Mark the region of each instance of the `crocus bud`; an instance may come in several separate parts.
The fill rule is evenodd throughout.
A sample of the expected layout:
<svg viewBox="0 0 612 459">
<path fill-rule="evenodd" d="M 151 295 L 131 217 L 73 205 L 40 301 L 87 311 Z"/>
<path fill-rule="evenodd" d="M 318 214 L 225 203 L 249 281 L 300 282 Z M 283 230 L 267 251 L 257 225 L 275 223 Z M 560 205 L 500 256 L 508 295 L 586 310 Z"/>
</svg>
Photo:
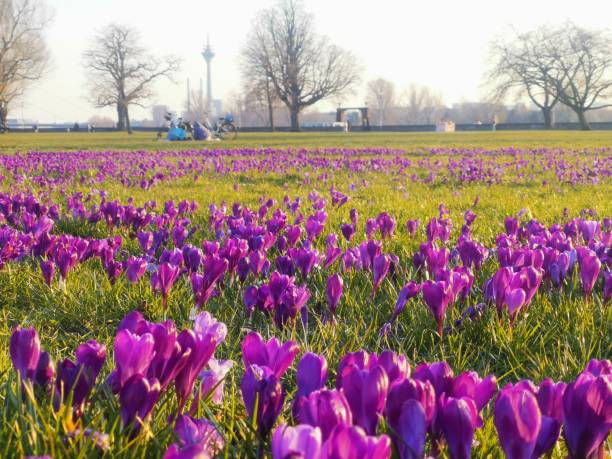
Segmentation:
<svg viewBox="0 0 612 459">
<path fill-rule="evenodd" d="M 601 267 L 601 262 L 597 256 L 597 254 L 591 250 L 586 248 L 577 248 L 578 256 L 578 261 L 580 268 L 580 278 L 585 296 L 589 296 L 597 280 Z"/>
<path fill-rule="evenodd" d="M 41 387 L 47 389 L 50 385 L 52 381 L 55 374 L 55 368 L 50 356 L 47 352 L 41 352 L 36 369 L 34 373 L 33 379 L 36 384 Z"/>
<path fill-rule="evenodd" d="M 152 334 L 146 333 L 139 336 L 126 329 L 122 329 L 116 334 L 114 344 L 114 357 L 117 368 L 120 388 L 134 375 L 139 374 L 146 374 L 150 364 L 153 359 L 155 342 Z"/>
<path fill-rule="evenodd" d="M 45 261 L 41 260 L 40 266 L 45 282 L 48 286 L 52 285 L 53 278 L 55 274 L 56 267 L 55 263 L 51 260 L 47 260 Z"/>
<path fill-rule="evenodd" d="M 476 428 L 481 426 L 481 422 L 478 416 L 478 412 L 475 404 L 472 399 L 467 397 L 459 398 L 448 398 L 442 397 L 440 404 L 440 409 L 438 415 L 441 428 L 448 445 L 448 449 L 451 459 L 469 459 L 471 455 L 472 442 L 474 434 Z"/>
<path fill-rule="evenodd" d="M 332 314 L 335 314 L 338 304 L 343 292 L 343 279 L 338 274 L 334 274 L 328 278 L 326 292 L 328 305 Z"/>
<path fill-rule="evenodd" d="M 256 365 L 250 365 L 246 370 L 241 383 L 241 391 L 246 410 L 250 418 L 256 418 L 258 429 L 261 435 L 266 436 L 270 431 L 279 415 L 282 410 L 285 394 L 278 378 L 268 367 L 260 367 Z"/>
<path fill-rule="evenodd" d="M 22 328 L 18 326 L 14 330 L 10 339 L 10 354 L 15 370 L 19 373 L 21 380 L 31 379 L 37 367 L 40 355 L 40 342 L 38 334 L 34 328 Z"/>
<path fill-rule="evenodd" d="M 351 408 L 354 424 L 361 426 L 368 434 L 375 434 L 378 423 L 379 417 L 384 410 L 389 384 L 387 375 L 383 367 L 377 365 L 371 369 L 367 370 L 362 370 L 355 365 L 351 365 L 343 370 L 342 381 L 342 389 Z"/>
<path fill-rule="evenodd" d="M 584 458 L 591 457 L 598 449 L 609 433 L 612 423 L 610 405 L 612 397 L 612 383 L 609 377 L 603 376 L 597 377 L 590 373 L 584 372 L 574 382 L 567 386 L 563 398 L 563 430 L 566 444 L 572 458 Z"/>
<path fill-rule="evenodd" d="M 373 282 L 372 295 L 374 295 L 389 271 L 390 265 L 391 264 L 390 259 L 387 255 L 379 255 L 374 258 L 372 267 L 373 273 Z"/>
<path fill-rule="evenodd" d="M 502 389 L 495 403 L 494 414 L 494 423 L 496 427 L 500 444 L 507 457 L 522 459 L 530 459 L 533 455 L 539 433 L 542 425 L 541 416 L 536 397 L 531 392 L 509 384 Z"/>
<path fill-rule="evenodd" d="M 396 445 L 402 459 L 419 459 L 423 457 L 426 439 L 427 428 L 428 424 L 426 418 L 426 414 L 422 406 L 417 400 L 409 399 L 401 406 L 401 413 L 396 432 L 400 439 L 396 439 Z"/>
<path fill-rule="evenodd" d="M 296 377 L 297 387 L 297 395 L 306 397 L 312 392 L 320 389 L 324 387 L 327 377 L 327 362 L 324 356 L 308 352 L 301 359 L 297 366 L 297 373 Z"/>
<path fill-rule="evenodd" d="M 443 329 L 443 324 L 446 310 L 453 296 L 452 287 L 448 282 L 442 281 L 434 282 L 430 280 L 422 284 L 423 297 L 427 306 L 430 310 L 436 321 L 438 334 L 442 337 Z"/>
<path fill-rule="evenodd" d="M 124 385 L 119 393 L 119 397 L 121 405 L 120 413 L 122 421 L 125 426 L 133 425 L 136 432 L 140 427 L 152 410 L 160 395 L 160 383 L 154 378 L 148 379 L 144 376 L 140 374 L 134 374 Z"/>
</svg>

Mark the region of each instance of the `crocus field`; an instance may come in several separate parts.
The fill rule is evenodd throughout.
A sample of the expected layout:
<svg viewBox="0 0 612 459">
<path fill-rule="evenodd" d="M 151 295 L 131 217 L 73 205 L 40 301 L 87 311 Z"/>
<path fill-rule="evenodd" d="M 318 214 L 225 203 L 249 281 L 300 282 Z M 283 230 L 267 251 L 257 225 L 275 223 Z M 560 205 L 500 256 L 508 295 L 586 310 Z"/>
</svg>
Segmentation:
<svg viewBox="0 0 612 459">
<path fill-rule="evenodd" d="M 227 458 L 321 459 L 450 457 L 610 458 L 612 413 L 612 134 L 534 133 L 411 136 L 380 134 L 240 136 L 238 142 L 193 144 L 154 143 L 142 135 L 131 143 L 121 134 L 0 135 L 0 361 L 0 457 Z"/>
</svg>

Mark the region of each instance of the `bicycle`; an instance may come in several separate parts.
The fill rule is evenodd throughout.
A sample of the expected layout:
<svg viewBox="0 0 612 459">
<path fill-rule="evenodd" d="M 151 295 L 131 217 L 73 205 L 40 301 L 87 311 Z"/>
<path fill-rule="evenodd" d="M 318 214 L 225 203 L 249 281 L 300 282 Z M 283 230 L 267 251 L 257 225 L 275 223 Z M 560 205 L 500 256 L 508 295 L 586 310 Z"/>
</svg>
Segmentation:
<svg viewBox="0 0 612 459">
<path fill-rule="evenodd" d="M 236 139 L 237 135 L 237 127 L 233 123 L 233 116 L 230 114 L 228 114 L 223 117 L 219 117 L 217 121 L 213 127 L 208 127 L 210 130 L 213 137 L 222 140 L 232 140 Z"/>
</svg>

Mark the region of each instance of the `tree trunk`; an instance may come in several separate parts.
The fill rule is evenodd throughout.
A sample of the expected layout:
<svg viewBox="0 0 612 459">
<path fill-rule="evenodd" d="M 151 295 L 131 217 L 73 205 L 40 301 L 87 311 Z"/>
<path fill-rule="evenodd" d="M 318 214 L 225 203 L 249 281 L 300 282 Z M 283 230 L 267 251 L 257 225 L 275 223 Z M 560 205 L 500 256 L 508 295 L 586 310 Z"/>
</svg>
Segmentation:
<svg viewBox="0 0 612 459">
<path fill-rule="evenodd" d="M 5 102 L 0 102 L 0 133 L 4 133 L 7 128 L 8 106 Z"/>
<path fill-rule="evenodd" d="M 269 124 L 270 132 L 274 132 L 275 130 L 274 117 L 274 109 L 272 96 L 270 87 L 270 83 L 267 79 L 266 86 L 266 93 L 268 113 L 269 120 Z"/>
<path fill-rule="evenodd" d="M 131 125 L 131 123 L 129 115 L 128 107 L 127 104 L 124 108 L 124 114 L 126 125 L 126 127 L 128 134 L 132 134 L 133 133 Z"/>
<path fill-rule="evenodd" d="M 122 131 L 125 129 L 125 121 L 124 110 L 122 105 L 118 103 L 116 108 L 117 110 L 117 120 L 118 118 L 117 125 L 117 130 Z"/>
<path fill-rule="evenodd" d="M 299 109 L 294 107 L 293 106 L 290 110 L 291 130 L 293 132 L 299 132 L 300 130 L 299 117 Z"/>
<path fill-rule="evenodd" d="M 269 124 L 270 132 L 274 132 L 275 131 L 274 114 L 274 108 L 271 102 L 269 102 L 268 105 Z"/>
<path fill-rule="evenodd" d="M 575 110 L 582 130 L 591 130 L 591 127 L 586 117 L 586 113 L 582 110 L 580 109 Z"/>
<path fill-rule="evenodd" d="M 554 122 L 552 108 L 550 107 L 542 107 L 542 111 L 544 120 L 545 128 L 548 129 L 553 129 L 554 127 Z"/>
</svg>

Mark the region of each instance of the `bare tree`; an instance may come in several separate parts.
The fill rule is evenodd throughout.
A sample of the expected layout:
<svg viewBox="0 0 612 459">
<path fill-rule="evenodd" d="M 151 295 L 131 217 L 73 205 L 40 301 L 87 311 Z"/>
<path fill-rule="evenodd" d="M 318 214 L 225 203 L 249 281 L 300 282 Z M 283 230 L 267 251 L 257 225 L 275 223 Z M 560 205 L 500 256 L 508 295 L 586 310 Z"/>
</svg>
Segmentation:
<svg viewBox="0 0 612 459">
<path fill-rule="evenodd" d="M 436 122 L 436 117 L 442 105 L 442 99 L 440 95 L 427 86 L 411 84 L 404 94 L 402 98 L 404 102 L 407 121 L 410 124 L 432 124 Z"/>
<path fill-rule="evenodd" d="M 321 100 L 344 93 L 352 88 L 359 80 L 359 69 L 355 56 L 328 42 L 327 38 L 317 35 L 314 31 L 313 15 L 305 11 L 301 0 L 280 0 L 276 7 L 261 11 L 255 21 L 243 53 L 244 60 L 262 76 L 269 78 L 279 98 L 288 108 L 291 118 L 291 129 L 295 131 L 299 130 L 299 114 L 304 108 L 312 105 Z"/>
<path fill-rule="evenodd" d="M 127 129 L 128 133 L 132 133 L 128 106 L 133 105 L 144 106 L 145 101 L 153 95 L 153 85 L 155 81 L 163 77 L 171 79 L 180 66 L 180 60 L 172 56 L 159 59 L 148 54 L 146 50 L 139 45 L 138 34 L 135 30 L 126 26 L 112 24 L 107 26 L 96 35 L 89 48 L 83 55 L 86 69 L 89 75 L 92 100 L 97 107 L 116 106 L 118 120 L 117 128 L 121 130 Z"/>
<path fill-rule="evenodd" d="M 201 122 L 206 119 L 208 115 L 207 110 L 207 106 L 205 98 L 203 95 L 201 90 L 189 90 L 189 100 L 186 100 L 185 103 L 186 121 L 191 121 L 189 122 L 197 121 Z"/>
<path fill-rule="evenodd" d="M 10 104 L 17 98 L 23 95 L 28 86 L 42 76 L 48 62 L 48 55 L 44 40 L 43 33 L 51 18 L 50 14 L 46 10 L 42 1 L 34 0 L 0 0 L 0 133 L 6 125 L 6 122 Z"/>
<path fill-rule="evenodd" d="M 568 23 L 556 30 L 547 43 L 547 56 L 554 61 L 554 72 L 551 77 L 551 82 L 560 101 L 572 109 L 577 116 L 582 128 L 586 130 L 591 129 L 586 116 L 587 112 L 612 106 L 612 103 L 605 102 L 612 94 L 612 38 L 608 31 L 588 30 L 579 27 L 572 23 Z"/>
<path fill-rule="evenodd" d="M 395 87 L 393 82 L 380 78 L 379 78 L 368 81 L 367 87 L 366 100 L 369 107 L 378 115 L 379 125 L 382 126 L 388 121 L 389 110 L 395 106 Z"/>
<path fill-rule="evenodd" d="M 490 53 L 494 64 L 488 75 L 488 82 L 493 88 L 493 99 L 498 102 L 502 101 L 508 94 L 513 92 L 518 95 L 526 94 L 533 103 L 541 110 L 546 128 L 554 127 L 553 110 L 559 100 L 552 78 L 555 73 L 555 58 L 547 51 L 556 32 L 546 27 L 541 27 L 533 31 L 517 35 L 510 40 L 499 37 L 490 44 Z"/>
</svg>

